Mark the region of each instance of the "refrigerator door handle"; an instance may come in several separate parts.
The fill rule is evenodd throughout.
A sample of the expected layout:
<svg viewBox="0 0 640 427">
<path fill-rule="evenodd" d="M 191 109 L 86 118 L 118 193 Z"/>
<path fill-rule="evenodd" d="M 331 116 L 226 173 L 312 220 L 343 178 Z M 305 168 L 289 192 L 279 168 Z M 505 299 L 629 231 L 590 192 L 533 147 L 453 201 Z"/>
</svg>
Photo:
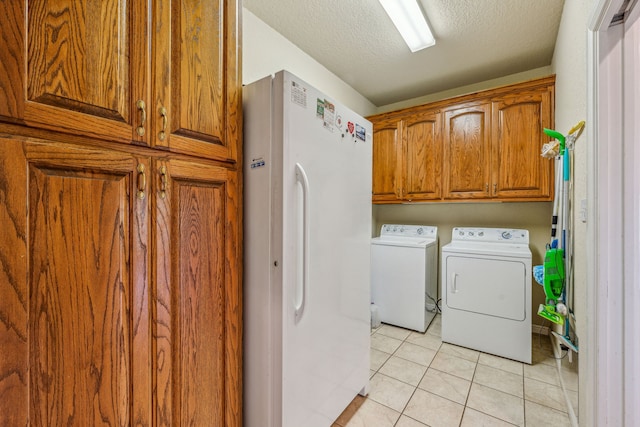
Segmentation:
<svg viewBox="0 0 640 427">
<path fill-rule="evenodd" d="M 296 163 L 295 167 L 296 177 L 296 181 L 299 182 L 302 188 L 302 228 L 301 232 L 302 236 L 302 247 L 298 249 L 302 252 L 298 259 L 301 259 L 302 279 L 301 283 L 297 284 L 299 298 L 296 298 L 295 317 L 295 321 L 299 322 L 304 312 L 305 306 L 307 289 L 309 278 L 309 258 L 308 254 L 309 242 L 309 183 L 306 173 L 300 163 Z"/>
</svg>

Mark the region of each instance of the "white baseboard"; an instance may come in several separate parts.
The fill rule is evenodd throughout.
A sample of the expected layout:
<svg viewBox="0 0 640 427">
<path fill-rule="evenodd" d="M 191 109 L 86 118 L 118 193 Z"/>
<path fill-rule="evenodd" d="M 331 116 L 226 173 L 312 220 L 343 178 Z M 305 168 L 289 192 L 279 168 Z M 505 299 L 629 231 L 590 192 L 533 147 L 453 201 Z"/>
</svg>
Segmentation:
<svg viewBox="0 0 640 427">
<path fill-rule="evenodd" d="M 538 325 L 536 324 L 532 324 L 532 333 L 534 333 L 548 336 L 550 333 L 549 327 L 545 326 Z"/>
</svg>

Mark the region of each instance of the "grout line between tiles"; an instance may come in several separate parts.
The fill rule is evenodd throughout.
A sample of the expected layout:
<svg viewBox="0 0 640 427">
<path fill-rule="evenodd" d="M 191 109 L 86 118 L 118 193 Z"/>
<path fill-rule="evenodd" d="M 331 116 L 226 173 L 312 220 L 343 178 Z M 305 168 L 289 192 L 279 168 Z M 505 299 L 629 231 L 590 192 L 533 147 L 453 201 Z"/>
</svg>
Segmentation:
<svg viewBox="0 0 640 427">
<path fill-rule="evenodd" d="M 508 370 L 486 364 L 487 363 L 480 363 L 480 357 L 474 362 L 475 364 L 473 371 L 473 375 L 469 381 L 470 382 L 469 391 L 468 391 L 463 404 L 460 403 L 448 398 L 419 387 L 422 382 L 429 369 L 466 380 L 466 378 L 457 376 L 457 375 L 434 368 L 431 367 L 432 362 L 442 349 L 442 342 L 437 350 L 407 341 L 412 335 L 410 332 L 403 340 L 386 335 L 377 330 L 371 332 L 371 335 L 378 333 L 383 336 L 401 341 L 401 344 L 391 353 L 385 353 L 389 355 L 377 370 L 373 371 L 375 375 L 379 374 L 391 378 L 413 387 L 413 390 L 409 398 L 403 408 L 398 419 L 394 424 L 394 427 L 403 416 L 407 417 L 418 422 L 422 422 L 405 414 L 406 409 L 413 398 L 418 388 L 422 391 L 447 400 L 456 404 L 464 406 L 460 422 L 461 423 L 467 409 L 467 407 L 494 419 L 499 420 L 508 424 L 515 425 L 496 416 L 467 406 L 469 402 L 469 398 L 471 393 L 471 387 L 476 384 L 516 397 L 522 400 L 523 406 L 524 422 L 526 426 L 526 402 L 530 401 L 525 398 L 525 380 L 524 363 L 523 365 L 522 374 L 517 374 Z M 522 397 L 488 386 L 475 382 L 478 366 L 479 364 L 511 374 L 522 376 Z M 379 372 L 382 368 L 392 357 L 396 357 L 400 359 L 420 365 L 425 367 L 425 371 L 420 378 L 418 382 L 415 386 L 392 376 Z M 396 354 L 404 343 L 409 343 L 427 350 L 434 351 L 435 353 L 429 364 L 425 366 Z M 535 347 L 545 352 L 547 350 L 544 346 L 541 341 L 538 341 L 538 346 Z M 396 410 L 376 401 L 379 404 L 395 411 Z M 567 404 L 570 404 L 568 397 L 565 391 L 565 397 L 567 400 Z M 441 339 L 441 337 L 432 333 L 431 336 Z M 558 359 L 554 354 L 553 358 L 556 359 L 556 363 L 560 363 Z M 533 402 L 541 406 L 547 406 L 536 402 Z M 428 334 L 430 330 L 428 330 L 423 334 Z M 459 357 L 455 355 L 446 354 L 450 356 Z M 539 336 L 539 340 L 543 339 Z M 548 349 L 553 351 L 553 348 Z M 562 383 L 562 378 L 559 379 Z M 572 405 L 570 408 L 573 411 Z"/>
</svg>

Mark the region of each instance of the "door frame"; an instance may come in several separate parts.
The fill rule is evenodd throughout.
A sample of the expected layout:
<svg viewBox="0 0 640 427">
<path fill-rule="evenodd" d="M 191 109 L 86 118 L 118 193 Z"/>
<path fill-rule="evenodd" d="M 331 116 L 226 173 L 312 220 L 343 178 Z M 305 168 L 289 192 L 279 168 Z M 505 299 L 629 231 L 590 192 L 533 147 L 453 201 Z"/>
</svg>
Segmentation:
<svg viewBox="0 0 640 427">
<path fill-rule="evenodd" d="M 588 24 L 587 39 L 588 119 L 587 130 L 592 142 L 588 145 L 587 164 L 588 214 L 587 241 L 592 243 L 587 249 L 587 333 L 583 366 L 580 370 L 580 425 L 595 426 L 625 426 L 640 425 L 640 405 L 636 404 L 640 391 L 640 314 L 640 266 L 635 265 L 640 253 L 640 175 L 632 166 L 640 161 L 640 149 L 633 144 L 640 136 L 640 127 L 634 118 L 640 106 L 640 85 L 632 80 L 640 68 L 640 50 L 632 50 L 640 37 L 640 7 L 636 6 L 627 22 L 634 25 L 623 24 L 608 28 L 612 17 L 621 7 L 623 0 L 597 0 Z M 625 38 L 633 40 L 625 44 Z"/>
</svg>

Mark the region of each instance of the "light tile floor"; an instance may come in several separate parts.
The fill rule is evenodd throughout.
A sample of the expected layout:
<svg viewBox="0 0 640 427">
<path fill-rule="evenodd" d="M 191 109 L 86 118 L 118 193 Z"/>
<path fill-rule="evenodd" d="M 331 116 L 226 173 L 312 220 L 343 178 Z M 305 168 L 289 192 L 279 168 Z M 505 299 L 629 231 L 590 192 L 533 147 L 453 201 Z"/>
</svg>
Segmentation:
<svg viewBox="0 0 640 427">
<path fill-rule="evenodd" d="M 366 398 L 358 396 L 336 421 L 332 427 L 394 427 L 455 426 L 469 427 L 484 426 L 571 426 L 550 342 L 547 336 L 533 335 L 533 364 L 529 365 L 442 342 L 440 337 L 441 319 L 438 315 L 424 334 L 384 324 L 371 333 L 371 372 L 370 393 Z M 574 410 L 577 414 L 577 373 L 568 370 L 562 374 Z"/>
</svg>

